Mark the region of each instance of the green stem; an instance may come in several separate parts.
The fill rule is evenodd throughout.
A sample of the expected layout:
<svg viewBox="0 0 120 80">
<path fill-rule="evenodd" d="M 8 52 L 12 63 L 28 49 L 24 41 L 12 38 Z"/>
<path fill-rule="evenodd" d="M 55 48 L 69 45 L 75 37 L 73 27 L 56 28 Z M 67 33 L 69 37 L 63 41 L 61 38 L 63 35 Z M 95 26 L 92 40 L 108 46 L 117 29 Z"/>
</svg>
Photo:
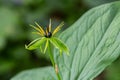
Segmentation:
<svg viewBox="0 0 120 80">
<path fill-rule="evenodd" d="M 48 51 L 50 58 L 51 61 L 54 68 L 55 70 L 55 63 L 53 55 L 51 48 L 50 42 L 48 42 Z M 61 80 L 59 73 L 56 73 L 58 80 Z"/>
<path fill-rule="evenodd" d="M 58 80 L 61 80 L 61 78 L 58 72 L 57 74 Z"/>
<path fill-rule="evenodd" d="M 50 42 L 48 42 L 48 51 L 50 58 L 51 61 L 53 66 L 55 66 L 55 64 L 52 52 L 50 44 Z"/>
</svg>

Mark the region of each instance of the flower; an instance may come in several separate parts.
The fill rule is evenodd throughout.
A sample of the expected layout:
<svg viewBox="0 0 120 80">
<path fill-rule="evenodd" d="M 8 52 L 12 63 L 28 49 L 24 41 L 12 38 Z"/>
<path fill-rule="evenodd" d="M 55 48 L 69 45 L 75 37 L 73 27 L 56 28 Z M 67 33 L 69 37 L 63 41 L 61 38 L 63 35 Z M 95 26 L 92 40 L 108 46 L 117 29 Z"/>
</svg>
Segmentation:
<svg viewBox="0 0 120 80">
<path fill-rule="evenodd" d="M 25 44 L 25 48 L 29 50 L 33 50 L 37 48 L 40 48 L 41 52 L 43 52 L 45 53 L 48 47 L 51 47 L 47 45 L 50 45 L 50 43 L 54 45 L 55 47 L 59 49 L 60 53 L 64 52 L 69 55 L 69 49 L 67 47 L 62 41 L 55 37 L 54 36 L 61 28 L 64 24 L 63 22 L 57 26 L 55 30 L 52 32 L 51 29 L 51 18 L 49 24 L 49 25 L 46 29 L 45 31 L 36 21 L 35 23 L 37 27 L 36 27 L 32 25 L 29 26 L 31 26 L 38 32 L 33 32 L 35 33 L 41 36 L 39 37 L 41 38 L 38 38 L 31 42 L 30 44 L 26 45 Z M 44 50 L 44 52 L 42 48 L 42 47 L 44 44 L 45 42 Z"/>
</svg>

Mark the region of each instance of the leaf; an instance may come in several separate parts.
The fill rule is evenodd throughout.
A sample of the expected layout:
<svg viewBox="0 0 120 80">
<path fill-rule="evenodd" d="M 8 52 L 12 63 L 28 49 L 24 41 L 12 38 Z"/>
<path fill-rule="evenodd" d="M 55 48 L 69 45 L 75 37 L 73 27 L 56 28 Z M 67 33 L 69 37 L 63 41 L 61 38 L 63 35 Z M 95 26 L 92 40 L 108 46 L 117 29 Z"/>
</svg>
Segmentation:
<svg viewBox="0 0 120 80">
<path fill-rule="evenodd" d="M 25 48 L 29 50 L 33 50 L 37 48 L 40 48 L 42 44 L 46 41 L 46 38 L 44 37 L 42 38 L 40 38 L 36 39 L 29 44 L 24 46 L 26 47 Z"/>
<path fill-rule="evenodd" d="M 55 75 L 54 69 L 51 67 L 44 67 L 46 68 L 41 68 L 29 70 L 24 71 L 20 73 L 11 79 L 12 80 L 57 80 L 56 76 Z"/>
<path fill-rule="evenodd" d="M 65 54 L 59 56 L 59 51 L 55 49 L 54 55 L 56 63 L 58 66 L 58 70 L 61 76 L 62 80 L 91 80 L 93 79 L 99 74 L 109 65 L 116 59 L 117 59 L 120 54 L 120 6 L 120 1 L 116 2 L 115 2 L 99 6 L 99 7 L 94 8 L 89 11 L 84 15 L 74 24 L 60 35 L 60 39 L 64 41 L 62 42 L 65 42 L 70 50 L 70 56 L 68 56 Z M 32 70 L 29 72 L 24 72 L 13 78 L 12 80 L 35 80 L 39 79 L 44 80 L 52 80 L 47 78 L 49 75 L 51 79 L 51 75 L 56 75 L 50 71 L 52 71 L 54 70 L 50 68 L 43 68 L 39 70 Z M 49 73 L 51 74 L 46 74 Z M 56 80 L 56 78 L 54 77 L 55 79 Z"/>
<path fill-rule="evenodd" d="M 52 44 L 61 51 L 65 52 L 65 54 L 66 52 L 68 56 L 69 54 L 69 50 L 65 44 L 61 41 L 58 39 L 54 37 L 52 37 L 49 39 Z"/>
<path fill-rule="evenodd" d="M 86 5 L 90 7 L 94 7 L 102 4 L 109 3 L 114 1 L 118 1 L 116 0 L 83 0 L 83 1 Z"/>
<path fill-rule="evenodd" d="M 100 6 L 92 9 L 86 13 L 76 22 L 71 27 L 66 30 L 60 35 L 60 39 L 67 44 L 67 45 L 70 50 L 70 56 L 68 56 L 64 54 L 61 56 L 59 56 L 59 53 L 56 49 L 54 53 L 55 57 L 55 60 L 58 65 L 60 74 L 61 74 L 62 80 L 91 80 L 95 78 L 98 75 L 109 65 L 115 60 L 117 59 L 120 54 L 120 1 L 117 2 L 115 2 L 103 5 Z"/>
</svg>

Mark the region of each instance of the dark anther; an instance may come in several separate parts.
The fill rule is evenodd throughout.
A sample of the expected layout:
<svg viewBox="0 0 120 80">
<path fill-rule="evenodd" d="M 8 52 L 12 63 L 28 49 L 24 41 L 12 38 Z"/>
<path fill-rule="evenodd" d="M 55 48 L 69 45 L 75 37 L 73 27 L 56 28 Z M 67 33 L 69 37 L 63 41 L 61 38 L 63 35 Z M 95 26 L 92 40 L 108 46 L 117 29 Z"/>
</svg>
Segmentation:
<svg viewBox="0 0 120 80">
<path fill-rule="evenodd" d="M 51 31 L 50 33 L 49 31 L 47 36 L 46 34 L 45 37 L 50 38 L 52 35 Z"/>
</svg>

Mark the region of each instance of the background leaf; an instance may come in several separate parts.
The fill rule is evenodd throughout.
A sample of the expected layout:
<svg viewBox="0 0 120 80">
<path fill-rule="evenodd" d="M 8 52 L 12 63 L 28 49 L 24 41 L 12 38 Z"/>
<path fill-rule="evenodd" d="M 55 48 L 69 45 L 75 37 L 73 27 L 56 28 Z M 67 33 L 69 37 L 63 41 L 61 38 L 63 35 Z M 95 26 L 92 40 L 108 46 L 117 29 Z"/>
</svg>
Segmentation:
<svg viewBox="0 0 120 80">
<path fill-rule="evenodd" d="M 61 34 L 60 38 L 66 43 L 70 50 L 70 56 L 68 56 L 64 54 L 61 56 L 59 56 L 59 53 L 56 49 L 55 52 L 55 58 L 57 65 L 58 63 L 60 73 L 62 78 L 62 80 L 91 80 L 97 76 L 99 74 L 109 65 L 120 55 L 120 6 L 120 2 L 115 2 L 107 4 L 91 9 L 90 11 L 89 11 L 83 16 L 74 24 L 68 29 Z"/>
<path fill-rule="evenodd" d="M 120 76 L 119 78 L 120 74 L 120 57 L 119 59 L 115 61 L 112 65 L 109 66 L 105 72 L 106 73 L 108 74 L 105 74 L 105 80 L 120 80 Z"/>
<path fill-rule="evenodd" d="M 4 47 L 6 43 L 6 38 L 10 36 L 10 38 L 12 34 L 13 36 L 15 33 L 15 26 L 18 20 L 17 17 L 18 19 L 18 15 L 14 10 L 13 12 L 9 9 L 2 7 L 0 7 L 0 19 L 1 17 L 0 22 L 0 49 L 1 51 Z"/>
<path fill-rule="evenodd" d="M 55 74 L 54 69 L 51 67 L 45 67 L 43 68 L 35 69 L 21 72 L 20 74 L 10 80 L 57 80 Z"/>
</svg>

